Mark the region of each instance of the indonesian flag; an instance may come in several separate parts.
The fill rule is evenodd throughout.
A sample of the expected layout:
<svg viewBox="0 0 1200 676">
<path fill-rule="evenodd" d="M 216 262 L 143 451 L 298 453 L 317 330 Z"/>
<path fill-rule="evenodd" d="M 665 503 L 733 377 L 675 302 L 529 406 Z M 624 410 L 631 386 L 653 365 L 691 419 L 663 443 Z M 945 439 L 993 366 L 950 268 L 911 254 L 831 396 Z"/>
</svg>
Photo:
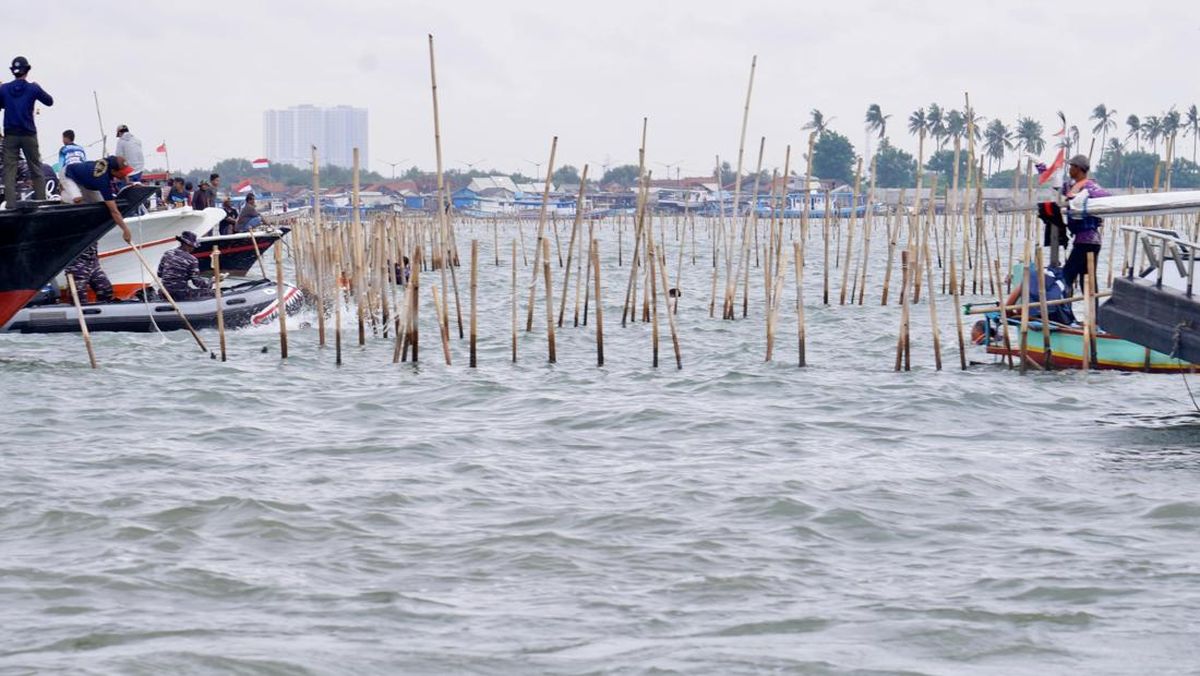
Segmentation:
<svg viewBox="0 0 1200 676">
<path fill-rule="evenodd" d="M 164 154 L 167 152 L 167 147 L 164 140 L 164 142 L 157 147 L 156 150 L 157 153 Z"/>
<path fill-rule="evenodd" d="M 233 186 L 233 188 L 237 193 L 242 194 L 251 192 L 252 188 L 250 179 L 246 179 Z M 1060 160 L 1061 163 L 1061 157 Z"/>
<path fill-rule="evenodd" d="M 251 164 L 254 169 L 266 169 L 270 166 L 268 158 L 259 158 L 254 160 L 253 160 Z"/>
<path fill-rule="evenodd" d="M 1065 148 L 1060 148 L 1053 163 L 1047 167 L 1044 171 L 1039 174 L 1039 185 L 1043 184 L 1050 180 L 1063 166 L 1065 158 Z"/>
</svg>

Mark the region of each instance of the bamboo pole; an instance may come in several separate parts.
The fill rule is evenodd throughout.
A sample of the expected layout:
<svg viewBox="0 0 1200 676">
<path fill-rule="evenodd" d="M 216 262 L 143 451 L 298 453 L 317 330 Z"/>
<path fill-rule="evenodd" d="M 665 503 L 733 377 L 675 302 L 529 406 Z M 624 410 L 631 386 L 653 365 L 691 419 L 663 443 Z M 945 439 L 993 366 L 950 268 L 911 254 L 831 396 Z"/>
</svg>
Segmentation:
<svg viewBox="0 0 1200 676">
<path fill-rule="evenodd" d="M 217 323 L 220 353 L 220 360 L 224 363 L 227 359 L 227 351 L 224 316 L 224 306 L 222 297 L 220 259 L 220 250 L 219 246 L 214 245 L 211 256 L 211 262 L 213 271 L 214 289 L 217 312 Z"/>
<path fill-rule="evenodd" d="M 963 328 L 961 300 L 957 284 L 951 282 L 950 287 L 956 324 L 956 335 L 961 369 L 966 371 L 967 365 Z M 957 273 L 956 262 L 957 257 L 953 248 L 947 244 L 947 252 L 949 263 L 949 276 L 952 281 Z"/>
<path fill-rule="evenodd" d="M 595 317 L 597 360 L 598 367 L 603 367 L 604 363 L 603 336 L 603 306 L 601 292 L 601 274 L 598 251 L 598 240 L 592 239 L 590 245 L 591 264 L 594 276 L 595 296 L 596 300 L 595 309 Z"/>
<path fill-rule="evenodd" d="M 909 263 L 909 249 L 901 250 L 901 270 L 902 276 L 900 296 L 901 300 L 901 315 L 897 341 L 894 369 L 898 373 L 901 369 L 907 352 L 909 299 L 908 289 L 910 276 Z"/>
<path fill-rule="evenodd" d="M 550 187 L 552 180 L 557 144 L 557 135 L 552 138 L 552 144 L 543 191 L 539 215 L 534 262 L 528 297 L 526 324 L 526 332 L 532 331 L 536 288 L 539 272 L 538 268 L 543 254 L 542 242 L 545 236 L 545 227 Z"/>
<path fill-rule="evenodd" d="M 678 370 L 682 370 L 682 361 L 680 344 L 675 317 L 672 308 L 668 278 L 665 253 L 665 244 L 659 248 L 659 266 L 664 302 L 667 312 L 669 330 L 671 335 L 673 350 Z"/>
<path fill-rule="evenodd" d="M 351 202 L 352 208 L 351 233 L 353 241 L 352 262 L 353 270 L 351 276 L 353 280 L 356 306 L 356 314 L 359 346 L 365 346 L 365 310 L 362 267 L 363 267 L 362 252 L 363 245 L 361 228 L 360 203 L 359 150 L 356 146 L 352 151 L 352 189 Z"/>
<path fill-rule="evenodd" d="M 324 348 L 326 341 L 323 273 L 323 252 L 324 236 L 321 219 L 319 160 L 317 149 L 315 145 L 311 147 L 312 164 L 314 208 L 313 212 L 314 250 L 314 257 L 316 281 L 316 300 L 319 346 Z"/>
<path fill-rule="evenodd" d="M 870 168 L 871 178 L 864 214 L 864 233 L 862 257 L 856 270 L 856 278 L 858 269 L 861 269 L 861 277 L 858 290 L 858 305 L 862 306 L 864 302 L 867 274 L 869 267 L 869 261 L 870 241 L 874 225 L 873 205 L 876 185 L 876 173 L 877 157 L 873 155 Z"/>
<path fill-rule="evenodd" d="M 804 309 L 803 290 L 804 257 L 802 251 L 803 238 L 799 241 L 793 240 L 793 248 L 795 271 L 797 320 L 798 324 L 798 367 L 802 368 L 807 366 L 806 356 L 805 315 Z"/>
<path fill-rule="evenodd" d="M 77 315 L 78 322 L 88 356 L 90 365 L 92 369 L 97 369 L 98 365 L 90 335 L 81 304 L 73 273 L 67 272 L 66 274 L 68 285 L 70 291 Z M 222 361 L 224 361 L 224 350 L 222 345 Z"/>
<path fill-rule="evenodd" d="M 478 239 L 473 239 L 471 243 L 470 301 L 470 331 L 469 354 L 469 365 L 472 369 L 477 367 L 477 279 L 478 257 Z"/>
<path fill-rule="evenodd" d="M 145 258 L 136 244 L 130 244 L 131 248 L 141 264 L 164 297 L 172 307 L 197 344 L 204 353 L 209 351 L 194 328 L 186 316 L 180 308 L 172 296 L 162 283 L 158 275 L 149 265 Z"/>
<path fill-rule="evenodd" d="M 340 366 L 342 362 L 342 318 L 343 292 L 341 282 L 343 274 L 340 258 L 335 257 L 332 262 L 332 268 L 335 281 L 334 326 L 335 365 Z"/>
<path fill-rule="evenodd" d="M 407 313 L 409 327 L 407 332 L 408 336 L 407 342 L 412 350 L 412 362 L 417 363 L 419 355 L 419 290 L 420 266 L 411 263 L 411 276 L 409 280 L 409 298 L 410 306 Z M 417 244 L 411 261 L 423 261 L 424 253 L 421 245 Z"/>
<path fill-rule="evenodd" d="M 542 247 L 542 262 L 545 287 L 547 330 L 548 361 L 552 364 L 556 363 L 555 326 L 554 315 L 549 240 L 544 238 L 540 240 Z"/>
<path fill-rule="evenodd" d="M 847 234 L 846 260 L 843 268 L 843 272 L 839 303 L 841 305 L 845 305 L 847 297 L 847 290 L 850 283 L 850 260 L 853 248 L 854 232 L 857 221 L 857 200 L 861 187 L 862 158 L 858 158 L 855 174 L 854 188 L 851 199 L 851 214 L 848 226 Z M 864 219 L 867 215 L 864 210 Z"/>
<path fill-rule="evenodd" d="M 1052 359 L 1052 351 L 1050 334 L 1044 270 L 1042 259 L 1042 250 L 1039 246 L 1035 253 L 1036 272 L 1038 277 L 1038 284 L 1040 315 L 1039 316 L 1043 339 L 1044 358 L 1043 367 L 1047 371 L 1053 368 Z"/>
<path fill-rule="evenodd" d="M 447 366 L 451 366 L 451 359 L 447 317 L 445 317 L 445 307 L 440 303 L 436 286 L 431 286 L 431 292 L 433 304 L 435 312 L 435 317 L 439 326 L 439 331 L 445 362 Z M 443 265 L 449 264 L 449 261 L 444 261 Z"/>
<path fill-rule="evenodd" d="M 571 268 L 575 251 L 576 242 L 583 215 L 584 197 L 588 171 L 588 165 L 584 164 L 582 171 L 576 206 L 576 212 L 570 235 L 567 258 L 564 275 L 561 300 L 558 315 L 557 325 L 562 328 L 568 291 L 570 287 Z"/>
<path fill-rule="evenodd" d="M 723 319 L 734 319 L 734 299 L 736 295 L 738 280 L 748 273 L 748 251 L 751 246 L 748 229 L 752 228 L 757 239 L 757 210 L 753 206 L 743 223 L 742 234 L 742 243 L 739 249 L 738 273 L 727 279 L 725 300 L 723 314 Z M 765 147 L 765 137 L 761 137 L 755 176 L 752 200 L 757 200 L 759 183 L 762 171 L 762 164 Z M 757 249 L 755 245 L 755 251 L 757 256 Z"/>
<path fill-rule="evenodd" d="M 278 309 L 280 341 L 281 359 L 286 359 L 288 355 L 287 317 L 285 300 L 286 294 L 286 285 L 284 281 L 282 259 L 282 247 L 274 247 L 277 289 L 277 296 L 276 300 Z"/>
<path fill-rule="evenodd" d="M 514 364 L 517 362 L 518 347 L 517 326 L 517 274 L 516 270 L 517 260 L 517 242 L 514 238 L 511 242 L 511 343 L 512 360 Z"/>
<path fill-rule="evenodd" d="M 652 367 L 657 368 L 659 364 L 659 332 L 656 271 L 657 258 L 652 238 L 647 241 L 646 255 L 649 278 L 644 288 L 650 290 L 651 300 L 651 317 Z"/>
<path fill-rule="evenodd" d="M 922 253 L 927 280 L 928 305 L 930 314 L 931 330 L 935 362 L 935 370 L 940 371 L 942 367 L 940 328 L 938 320 L 936 296 L 934 284 L 933 262 L 929 246 L 929 230 L 937 227 L 929 222 L 925 223 L 926 232 L 923 238 Z"/>
</svg>

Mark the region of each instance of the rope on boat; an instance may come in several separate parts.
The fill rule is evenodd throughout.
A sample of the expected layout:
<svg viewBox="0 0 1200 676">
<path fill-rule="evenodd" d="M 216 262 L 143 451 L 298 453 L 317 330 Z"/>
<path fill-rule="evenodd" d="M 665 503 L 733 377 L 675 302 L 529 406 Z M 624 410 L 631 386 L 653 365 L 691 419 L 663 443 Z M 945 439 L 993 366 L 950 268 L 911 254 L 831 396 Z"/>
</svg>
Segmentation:
<svg viewBox="0 0 1200 676">
<path fill-rule="evenodd" d="M 1190 326 L 1190 322 L 1181 322 L 1177 324 L 1173 333 L 1173 345 L 1171 357 L 1178 359 L 1178 353 L 1181 345 L 1183 328 Z M 1181 369 L 1180 373 L 1189 396 L 1197 413 L 1200 413 L 1200 407 L 1187 379 L 1187 370 Z"/>
</svg>

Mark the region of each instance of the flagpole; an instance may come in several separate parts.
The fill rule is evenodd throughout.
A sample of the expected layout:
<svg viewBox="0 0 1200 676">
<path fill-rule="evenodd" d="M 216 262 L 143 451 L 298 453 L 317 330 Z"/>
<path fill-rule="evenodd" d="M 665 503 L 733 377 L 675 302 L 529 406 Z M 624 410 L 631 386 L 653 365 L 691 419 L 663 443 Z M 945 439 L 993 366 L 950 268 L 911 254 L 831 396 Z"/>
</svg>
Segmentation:
<svg viewBox="0 0 1200 676">
<path fill-rule="evenodd" d="M 165 154 L 166 170 L 168 176 L 170 175 L 169 150 L 166 145 L 165 139 L 162 144 L 163 150 L 164 156 Z"/>
</svg>

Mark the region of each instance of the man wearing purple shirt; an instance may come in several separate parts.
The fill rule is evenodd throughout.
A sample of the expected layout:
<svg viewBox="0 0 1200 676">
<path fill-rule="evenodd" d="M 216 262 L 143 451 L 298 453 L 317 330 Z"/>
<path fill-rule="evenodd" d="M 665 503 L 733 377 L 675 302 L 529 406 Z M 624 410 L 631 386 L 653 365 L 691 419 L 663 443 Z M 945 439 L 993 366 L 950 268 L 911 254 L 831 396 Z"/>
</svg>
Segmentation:
<svg viewBox="0 0 1200 676">
<path fill-rule="evenodd" d="M 1066 211 L 1066 226 L 1073 236 L 1073 244 L 1063 270 L 1063 276 L 1069 293 L 1073 293 L 1075 280 L 1080 276 L 1087 276 L 1089 252 L 1098 261 L 1101 248 L 1103 219 L 1071 209 Z M 1103 188 L 1093 179 L 1089 178 L 1090 163 L 1087 157 L 1081 154 L 1071 158 L 1068 163 L 1068 179 L 1063 183 L 1062 194 L 1069 201 L 1086 194 L 1088 199 L 1111 196 L 1109 192 Z M 1095 280 L 1090 280 L 1094 292 L 1096 289 Z M 1045 171 L 1045 166 L 1039 164 L 1039 171 Z"/>
</svg>

